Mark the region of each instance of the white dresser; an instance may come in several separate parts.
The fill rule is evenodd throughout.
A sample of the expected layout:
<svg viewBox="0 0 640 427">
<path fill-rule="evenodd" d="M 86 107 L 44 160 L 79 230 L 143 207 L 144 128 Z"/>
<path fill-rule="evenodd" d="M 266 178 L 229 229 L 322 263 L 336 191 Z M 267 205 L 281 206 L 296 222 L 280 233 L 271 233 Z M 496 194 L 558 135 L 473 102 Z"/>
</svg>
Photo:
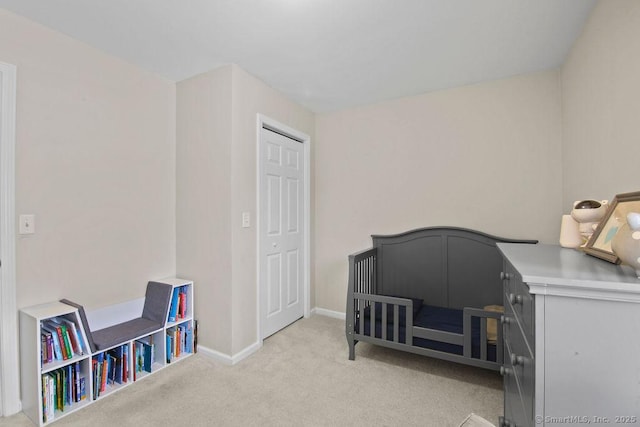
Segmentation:
<svg viewBox="0 0 640 427">
<path fill-rule="evenodd" d="M 501 425 L 510 427 L 572 425 L 610 426 L 615 425 L 640 426 L 640 281 L 631 268 L 612 264 L 574 250 L 552 245 L 526 245 L 497 243 L 504 257 L 503 277 L 505 313 L 503 320 L 505 343 L 505 364 L 503 368 L 505 395 L 505 407 Z"/>
</svg>

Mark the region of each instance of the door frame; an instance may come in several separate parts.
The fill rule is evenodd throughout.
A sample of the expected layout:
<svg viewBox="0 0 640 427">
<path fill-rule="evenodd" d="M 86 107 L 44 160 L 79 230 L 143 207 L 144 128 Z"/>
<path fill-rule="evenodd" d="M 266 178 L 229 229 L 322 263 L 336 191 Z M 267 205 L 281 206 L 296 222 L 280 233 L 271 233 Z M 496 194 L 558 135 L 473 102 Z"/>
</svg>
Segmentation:
<svg viewBox="0 0 640 427">
<path fill-rule="evenodd" d="M 16 112 L 16 69 L 15 65 L 0 62 L 0 259 L 2 264 L 0 270 L 0 416 L 7 416 L 19 412 L 21 408 L 20 399 L 18 345 L 18 318 L 16 298 L 15 232 L 15 134 Z"/>
<path fill-rule="evenodd" d="M 256 246 L 257 250 L 256 265 L 257 276 L 256 281 L 256 310 L 257 316 L 256 327 L 258 342 L 261 346 L 264 339 L 262 325 L 260 292 L 261 262 L 261 229 L 262 225 L 260 184 L 263 169 L 260 155 L 261 141 L 261 132 L 264 126 L 270 129 L 299 141 L 303 144 L 304 152 L 304 197 L 303 206 L 304 230 L 303 234 L 305 255 L 303 262 L 304 269 L 303 292 L 304 317 L 307 318 L 311 315 L 310 302 L 310 208 L 310 151 L 311 138 L 306 134 L 281 123 L 262 114 L 257 113 L 257 141 L 256 146 L 257 172 L 256 183 L 257 187 L 256 232 Z"/>
</svg>

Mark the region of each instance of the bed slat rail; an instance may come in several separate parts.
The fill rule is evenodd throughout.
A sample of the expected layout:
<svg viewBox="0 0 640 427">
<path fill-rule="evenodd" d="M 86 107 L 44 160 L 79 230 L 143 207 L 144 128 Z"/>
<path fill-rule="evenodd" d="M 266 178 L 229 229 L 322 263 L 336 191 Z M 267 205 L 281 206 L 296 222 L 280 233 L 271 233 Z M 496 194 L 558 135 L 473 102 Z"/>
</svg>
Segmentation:
<svg viewBox="0 0 640 427">
<path fill-rule="evenodd" d="M 421 338 L 462 346 L 464 345 L 464 335 L 451 332 L 440 331 L 439 330 L 414 326 L 413 331 L 413 336 L 417 338 Z"/>
<path fill-rule="evenodd" d="M 369 307 L 369 325 L 371 325 L 367 334 L 365 328 L 365 320 L 358 322 L 358 329 L 357 334 L 363 336 L 376 337 L 376 328 L 377 320 L 380 327 L 380 338 L 384 340 L 388 339 L 387 331 L 390 325 L 393 329 L 392 342 L 412 345 L 413 339 L 413 301 L 409 299 L 355 292 L 353 296 L 356 306 L 362 307 L 362 311 L 356 313 L 357 317 L 360 313 L 364 313 L 366 308 Z M 404 321 L 406 326 L 404 339 L 400 339 L 400 322 L 401 324 L 400 311 L 401 306 L 405 308 Z M 391 305 L 393 312 L 393 319 L 389 319 L 387 314 L 389 309 Z M 375 308 L 376 303 L 380 303 L 380 311 Z"/>
<path fill-rule="evenodd" d="M 466 307 L 463 310 L 463 328 L 464 334 L 463 353 L 464 357 L 472 358 L 472 318 L 477 316 L 480 320 L 480 360 L 486 361 L 488 352 L 487 350 L 489 343 L 487 336 L 487 319 L 494 319 L 497 323 L 496 358 L 496 362 L 499 366 L 503 364 L 503 345 L 502 328 L 498 320 L 502 317 L 502 313 Z"/>
</svg>

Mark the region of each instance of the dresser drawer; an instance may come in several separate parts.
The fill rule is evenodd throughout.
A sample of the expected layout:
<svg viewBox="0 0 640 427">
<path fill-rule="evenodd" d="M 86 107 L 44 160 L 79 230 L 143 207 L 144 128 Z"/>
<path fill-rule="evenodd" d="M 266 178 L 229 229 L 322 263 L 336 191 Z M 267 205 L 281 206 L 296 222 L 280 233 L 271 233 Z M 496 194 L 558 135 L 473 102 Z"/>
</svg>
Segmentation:
<svg viewBox="0 0 640 427">
<path fill-rule="evenodd" d="M 499 427 L 530 427 L 530 417 L 527 416 L 521 397 L 520 391 L 512 368 L 507 363 L 507 367 L 503 368 L 502 372 L 504 377 L 504 416 L 501 420 Z"/>
<path fill-rule="evenodd" d="M 535 373 L 535 360 L 519 325 L 515 320 L 509 320 L 513 314 L 509 309 L 509 305 L 505 312 L 504 334 L 505 340 L 505 365 L 508 369 L 505 372 L 511 375 L 518 386 L 519 394 L 519 399 L 521 400 L 527 419 L 533 419 L 534 413 Z"/>
<path fill-rule="evenodd" d="M 532 352 L 534 349 L 533 345 L 534 339 L 534 317 L 535 313 L 533 296 L 529 292 L 528 288 L 517 271 L 507 262 L 505 262 L 505 270 L 502 275 L 504 283 L 505 300 L 505 311 L 507 305 L 510 304 L 513 312 L 517 317 L 525 335 L 531 346 Z"/>
</svg>

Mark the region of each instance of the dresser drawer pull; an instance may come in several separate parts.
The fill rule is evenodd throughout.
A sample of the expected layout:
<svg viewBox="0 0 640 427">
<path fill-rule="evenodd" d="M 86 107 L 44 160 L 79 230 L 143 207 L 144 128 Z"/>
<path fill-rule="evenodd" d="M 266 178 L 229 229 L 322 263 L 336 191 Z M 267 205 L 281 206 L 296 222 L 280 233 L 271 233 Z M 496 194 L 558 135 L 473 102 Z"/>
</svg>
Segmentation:
<svg viewBox="0 0 640 427">
<path fill-rule="evenodd" d="M 502 417 L 499 417 L 499 427 L 515 427 L 517 426 L 510 421 Z"/>
<path fill-rule="evenodd" d="M 506 376 L 511 375 L 512 371 L 512 370 L 503 366 L 501 366 L 499 371 L 501 376 Z"/>
<path fill-rule="evenodd" d="M 514 354 L 511 354 L 510 358 L 512 366 L 523 365 L 524 365 L 525 361 L 525 357 L 523 356 L 518 356 Z"/>
<path fill-rule="evenodd" d="M 509 300 L 511 303 L 512 304 L 521 304 L 523 303 L 523 299 L 522 295 L 517 295 L 512 293 L 510 294 L 509 295 Z"/>
<path fill-rule="evenodd" d="M 511 277 L 510 273 L 502 272 L 500 274 L 500 279 L 503 280 L 509 280 Z"/>
</svg>

